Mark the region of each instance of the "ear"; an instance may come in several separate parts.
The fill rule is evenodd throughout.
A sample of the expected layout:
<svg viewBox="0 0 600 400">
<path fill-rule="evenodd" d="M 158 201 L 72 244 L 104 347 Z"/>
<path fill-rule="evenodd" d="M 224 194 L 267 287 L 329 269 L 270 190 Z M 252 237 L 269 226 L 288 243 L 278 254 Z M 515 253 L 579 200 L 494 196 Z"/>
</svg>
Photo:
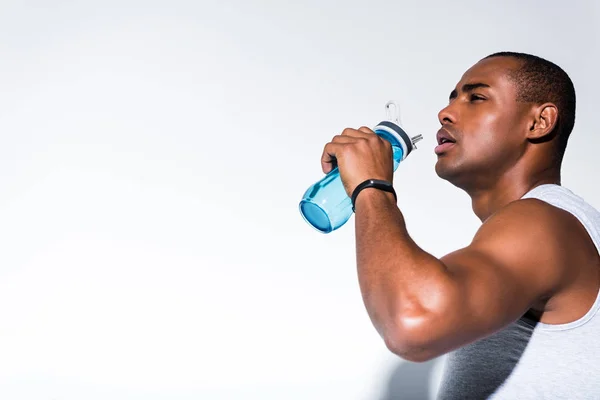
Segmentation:
<svg viewBox="0 0 600 400">
<path fill-rule="evenodd" d="M 546 103 L 535 107 L 532 111 L 533 113 L 530 127 L 527 138 L 535 142 L 540 142 L 547 141 L 553 138 L 555 134 L 554 129 L 557 123 L 558 117 L 558 108 L 552 103 Z"/>
</svg>

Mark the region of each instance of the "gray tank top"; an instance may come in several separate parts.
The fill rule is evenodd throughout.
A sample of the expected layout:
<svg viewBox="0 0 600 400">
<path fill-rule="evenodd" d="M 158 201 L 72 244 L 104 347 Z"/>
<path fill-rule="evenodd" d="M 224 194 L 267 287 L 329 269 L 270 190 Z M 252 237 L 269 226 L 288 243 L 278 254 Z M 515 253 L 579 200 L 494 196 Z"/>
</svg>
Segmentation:
<svg viewBox="0 0 600 400">
<path fill-rule="evenodd" d="M 578 320 L 560 325 L 544 324 L 526 314 L 514 323 L 497 333 L 449 353 L 446 358 L 444 369 L 438 392 L 438 400 L 503 399 L 570 399 L 600 399 L 600 302 L 600 295 L 586 314 Z M 600 253 L 600 213 L 581 198 L 564 187 L 549 184 L 539 186 L 527 193 L 523 198 L 536 198 L 570 212 L 583 224 Z"/>
</svg>

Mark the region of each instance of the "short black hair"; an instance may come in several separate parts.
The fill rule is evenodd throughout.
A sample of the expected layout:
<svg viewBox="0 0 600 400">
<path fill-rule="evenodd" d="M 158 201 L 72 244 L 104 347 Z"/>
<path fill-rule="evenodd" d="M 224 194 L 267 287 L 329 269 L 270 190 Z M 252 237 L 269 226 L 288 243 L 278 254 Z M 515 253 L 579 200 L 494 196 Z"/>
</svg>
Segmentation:
<svg viewBox="0 0 600 400">
<path fill-rule="evenodd" d="M 551 136 L 557 139 L 556 153 L 557 161 L 560 165 L 566 149 L 568 139 L 573 129 L 575 123 L 576 101 L 576 96 L 573 82 L 565 71 L 557 65 L 543 58 L 530 54 L 504 51 L 491 54 L 484 58 L 503 57 L 510 57 L 522 61 L 519 69 L 511 73 L 511 79 L 517 84 L 517 101 L 530 102 L 541 104 L 548 102 L 555 104 L 558 110 L 557 122 Z"/>
</svg>

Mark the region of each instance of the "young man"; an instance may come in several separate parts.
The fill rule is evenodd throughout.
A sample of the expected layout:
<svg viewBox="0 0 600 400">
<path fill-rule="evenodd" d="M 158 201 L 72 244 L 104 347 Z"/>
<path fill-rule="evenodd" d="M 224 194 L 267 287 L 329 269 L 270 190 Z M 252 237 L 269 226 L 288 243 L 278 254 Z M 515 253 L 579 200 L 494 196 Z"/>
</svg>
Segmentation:
<svg viewBox="0 0 600 400">
<path fill-rule="evenodd" d="M 391 192 L 368 186 L 355 194 L 357 263 L 359 283 L 368 315 L 389 349 L 406 360 L 422 362 L 450 352 L 439 394 L 440 399 L 561 399 L 600 398 L 600 314 L 595 315 L 600 306 L 600 213 L 561 185 L 561 162 L 575 118 L 575 91 L 568 75 L 553 63 L 531 55 L 516 53 L 496 53 L 478 62 L 466 72 L 450 95 L 449 105 L 440 111 L 436 173 L 470 195 L 474 212 L 483 223 L 469 246 L 437 259 L 419 247 L 408 235 L 402 215 Z M 372 179 L 393 182 L 391 146 L 364 126 L 358 130 L 346 129 L 325 146 L 322 158 L 323 172 L 328 172 L 336 162 L 348 195 L 352 195 L 362 182 Z"/>
</svg>

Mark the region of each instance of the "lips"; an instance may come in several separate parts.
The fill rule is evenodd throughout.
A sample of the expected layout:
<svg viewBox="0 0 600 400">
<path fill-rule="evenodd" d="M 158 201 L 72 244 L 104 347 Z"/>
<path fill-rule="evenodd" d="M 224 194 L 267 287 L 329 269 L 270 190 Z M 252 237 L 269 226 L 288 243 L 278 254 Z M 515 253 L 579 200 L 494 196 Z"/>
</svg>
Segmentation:
<svg viewBox="0 0 600 400">
<path fill-rule="evenodd" d="M 456 141 L 452 135 L 444 128 L 441 128 L 437 133 L 437 140 L 439 145 L 449 142 L 455 143 Z"/>
<path fill-rule="evenodd" d="M 439 155 L 444 153 L 455 145 L 456 141 L 452 135 L 443 127 L 437 132 L 436 138 L 439 145 L 435 147 L 434 152 Z"/>
</svg>

